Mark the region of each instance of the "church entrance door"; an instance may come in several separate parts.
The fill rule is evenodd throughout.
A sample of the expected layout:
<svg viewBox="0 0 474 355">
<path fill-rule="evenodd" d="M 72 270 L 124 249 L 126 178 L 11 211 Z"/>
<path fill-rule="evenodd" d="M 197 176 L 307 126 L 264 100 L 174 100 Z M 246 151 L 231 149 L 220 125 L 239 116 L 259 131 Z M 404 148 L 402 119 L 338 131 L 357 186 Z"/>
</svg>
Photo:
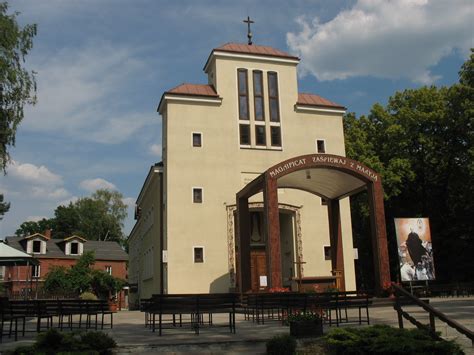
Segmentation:
<svg viewBox="0 0 474 355">
<path fill-rule="evenodd" d="M 267 276 L 266 268 L 266 254 L 264 248 L 260 248 L 256 249 L 251 249 L 251 288 L 253 292 L 257 292 L 266 288 L 265 286 L 260 286 L 260 276 Z"/>
</svg>

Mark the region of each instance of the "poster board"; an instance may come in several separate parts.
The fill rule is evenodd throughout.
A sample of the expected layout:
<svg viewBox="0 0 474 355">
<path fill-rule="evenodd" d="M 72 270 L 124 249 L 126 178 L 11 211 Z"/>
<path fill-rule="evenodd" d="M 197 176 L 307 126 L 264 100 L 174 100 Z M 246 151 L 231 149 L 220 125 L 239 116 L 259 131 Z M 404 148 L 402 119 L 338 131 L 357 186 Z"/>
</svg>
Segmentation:
<svg viewBox="0 0 474 355">
<path fill-rule="evenodd" d="M 435 280 L 435 274 L 431 235 L 430 227 L 428 218 L 394 218 L 397 241 L 401 281 L 405 282 L 418 281 L 424 281 Z"/>
</svg>

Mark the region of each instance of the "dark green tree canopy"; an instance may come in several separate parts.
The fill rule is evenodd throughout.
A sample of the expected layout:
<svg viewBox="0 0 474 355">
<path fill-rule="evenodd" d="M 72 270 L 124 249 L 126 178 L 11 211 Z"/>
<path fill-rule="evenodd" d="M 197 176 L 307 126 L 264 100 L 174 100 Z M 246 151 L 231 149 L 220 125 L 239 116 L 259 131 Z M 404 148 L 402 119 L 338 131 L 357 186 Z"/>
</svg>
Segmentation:
<svg viewBox="0 0 474 355">
<path fill-rule="evenodd" d="M 392 248 L 396 246 L 394 232 L 393 217 L 430 217 L 438 278 L 448 281 L 456 277 L 459 281 L 474 279 L 474 263 L 472 257 L 474 250 L 474 225 L 471 220 L 474 209 L 474 108 L 474 51 L 461 69 L 459 82 L 449 87 L 425 87 L 397 92 L 389 99 L 386 106 L 375 104 L 368 115 L 358 118 L 352 113 L 344 116 L 344 124 L 347 155 L 368 165 L 382 175 L 386 202 L 386 213 L 389 238 Z M 365 206 L 359 198 L 353 198 L 352 209 L 355 228 L 354 234 L 361 243 L 368 234 L 368 223 L 360 223 L 367 214 Z M 397 256 L 394 252 L 391 259 L 396 264 Z"/>
<path fill-rule="evenodd" d="M 17 22 L 17 17 L 18 13 L 7 14 L 8 6 L 7 2 L 0 2 L 0 106 L 0 166 L 4 172 L 10 159 L 8 151 L 8 147 L 15 144 L 15 135 L 17 128 L 24 116 L 24 106 L 27 104 L 34 104 L 36 101 L 35 91 L 36 93 L 35 73 L 31 72 L 24 68 L 24 64 L 25 58 L 32 48 L 33 44 L 33 39 L 37 31 L 36 25 L 27 25 L 22 28 Z"/>
</svg>

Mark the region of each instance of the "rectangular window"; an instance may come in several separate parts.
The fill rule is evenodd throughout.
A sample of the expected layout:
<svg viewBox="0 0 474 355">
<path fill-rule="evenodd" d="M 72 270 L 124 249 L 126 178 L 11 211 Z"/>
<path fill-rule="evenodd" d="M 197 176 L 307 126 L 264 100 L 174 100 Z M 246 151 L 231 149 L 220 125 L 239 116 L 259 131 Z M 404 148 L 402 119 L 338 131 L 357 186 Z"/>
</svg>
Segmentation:
<svg viewBox="0 0 474 355">
<path fill-rule="evenodd" d="M 273 72 L 268 72 L 269 101 L 270 115 L 270 121 L 275 122 L 280 122 L 279 109 L 279 105 L 278 84 L 277 73 Z"/>
<path fill-rule="evenodd" d="M 33 253 L 41 253 L 41 241 L 37 240 L 33 241 Z"/>
<path fill-rule="evenodd" d="M 70 245 L 70 254 L 73 255 L 78 255 L 79 253 L 79 243 L 77 242 L 71 242 Z"/>
<path fill-rule="evenodd" d="M 265 127 L 264 125 L 256 125 L 255 127 L 256 141 L 256 145 L 261 146 L 266 146 L 266 142 Z"/>
<path fill-rule="evenodd" d="M 107 274 L 112 275 L 112 266 L 106 266 L 105 269 L 106 273 L 109 273 Z"/>
<path fill-rule="evenodd" d="M 331 247 L 329 246 L 324 246 L 324 256 L 325 260 L 331 260 Z"/>
<path fill-rule="evenodd" d="M 35 278 L 40 278 L 41 274 L 41 269 L 40 265 L 33 265 L 32 268 L 32 277 Z"/>
<path fill-rule="evenodd" d="M 194 263 L 203 263 L 204 261 L 204 248 L 202 247 L 194 247 Z"/>
<path fill-rule="evenodd" d="M 250 139 L 250 125 L 246 124 L 241 124 L 239 125 L 240 133 L 240 144 L 243 145 L 249 145 L 251 144 Z"/>
<path fill-rule="evenodd" d="M 318 138 L 316 142 L 317 148 L 317 153 L 323 154 L 326 153 L 325 140 L 319 139 Z"/>
<path fill-rule="evenodd" d="M 202 147 L 202 134 L 200 133 L 192 133 L 192 141 L 193 147 Z"/>
<path fill-rule="evenodd" d="M 247 69 L 238 69 L 238 83 L 239 105 L 239 120 L 249 120 L 249 115 L 248 110 L 249 112 L 248 95 L 248 86 Z"/>
<path fill-rule="evenodd" d="M 255 120 L 258 121 L 263 121 L 265 120 L 264 115 L 263 92 L 263 75 L 261 71 L 253 71 L 254 98 Z"/>
<path fill-rule="evenodd" d="M 272 126 L 270 127 L 271 133 L 271 146 L 274 147 L 281 147 L 281 131 L 279 126 Z"/>
<path fill-rule="evenodd" d="M 202 188 L 193 188 L 193 202 L 196 203 L 202 203 L 203 199 Z"/>
</svg>

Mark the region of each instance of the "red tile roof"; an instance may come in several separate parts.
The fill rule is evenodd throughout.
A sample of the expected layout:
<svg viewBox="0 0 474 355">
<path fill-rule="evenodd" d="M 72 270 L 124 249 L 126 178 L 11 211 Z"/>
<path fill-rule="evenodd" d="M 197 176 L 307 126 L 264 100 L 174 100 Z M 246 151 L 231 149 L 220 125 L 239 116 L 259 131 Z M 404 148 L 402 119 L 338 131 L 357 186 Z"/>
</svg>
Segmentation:
<svg viewBox="0 0 474 355">
<path fill-rule="evenodd" d="M 314 94 L 304 93 L 300 93 L 298 94 L 298 98 L 297 105 L 320 106 L 328 107 L 332 108 L 345 109 L 345 107 L 336 103 Z"/>
<path fill-rule="evenodd" d="M 214 51 L 218 51 L 231 52 L 245 54 L 249 54 L 260 55 L 293 59 L 299 60 L 299 58 L 283 51 L 267 46 L 253 45 L 234 43 L 227 43 L 213 50 Z"/>
<path fill-rule="evenodd" d="M 169 90 L 164 94 L 177 94 L 184 95 L 201 96 L 205 96 L 218 97 L 217 93 L 212 85 L 202 84 L 194 84 L 184 83 L 174 88 Z"/>
</svg>

